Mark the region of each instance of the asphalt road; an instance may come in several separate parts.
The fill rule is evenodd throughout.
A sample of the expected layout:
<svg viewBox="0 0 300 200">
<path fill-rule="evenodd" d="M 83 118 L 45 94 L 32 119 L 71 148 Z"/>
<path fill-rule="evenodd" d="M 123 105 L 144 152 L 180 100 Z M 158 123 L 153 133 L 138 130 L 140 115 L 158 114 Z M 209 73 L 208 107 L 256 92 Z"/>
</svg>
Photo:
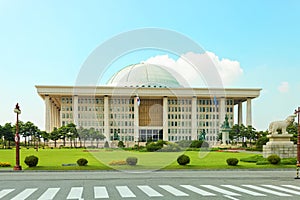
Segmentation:
<svg viewBox="0 0 300 200">
<path fill-rule="evenodd" d="M 300 198 L 300 179 L 294 179 L 296 175 L 296 171 L 292 170 L 270 171 L 272 170 L 260 171 L 248 171 L 241 170 L 237 171 L 165 171 L 149 172 L 145 171 L 129 172 L 94 171 L 52 172 L 0 172 L 0 200 L 21 200 L 28 199 L 48 200 L 53 199 L 57 200 L 70 199 L 84 200 L 101 199 L 140 199 L 144 200 L 149 199 L 210 199 L 214 200 L 221 199 L 230 199 L 234 200 L 245 199 L 298 199 Z"/>
</svg>

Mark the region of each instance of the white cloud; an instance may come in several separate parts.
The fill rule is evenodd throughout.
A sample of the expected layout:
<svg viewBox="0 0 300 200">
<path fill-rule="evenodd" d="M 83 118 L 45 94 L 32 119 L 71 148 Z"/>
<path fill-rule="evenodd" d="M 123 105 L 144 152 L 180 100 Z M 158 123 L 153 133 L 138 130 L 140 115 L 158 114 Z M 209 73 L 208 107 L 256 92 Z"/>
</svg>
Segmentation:
<svg viewBox="0 0 300 200">
<path fill-rule="evenodd" d="M 202 54 L 198 54 L 190 52 L 182 55 L 176 60 L 172 59 L 167 55 L 160 55 L 150 58 L 142 62 L 160 65 L 165 67 L 186 87 L 190 86 L 195 87 L 218 87 L 227 86 L 232 84 L 244 73 L 238 61 L 234 61 L 227 59 L 221 59 L 212 52 L 206 52 Z"/>
<path fill-rule="evenodd" d="M 278 90 L 282 93 L 287 93 L 289 90 L 289 83 L 287 82 L 280 82 L 282 83 L 278 86 Z"/>
</svg>

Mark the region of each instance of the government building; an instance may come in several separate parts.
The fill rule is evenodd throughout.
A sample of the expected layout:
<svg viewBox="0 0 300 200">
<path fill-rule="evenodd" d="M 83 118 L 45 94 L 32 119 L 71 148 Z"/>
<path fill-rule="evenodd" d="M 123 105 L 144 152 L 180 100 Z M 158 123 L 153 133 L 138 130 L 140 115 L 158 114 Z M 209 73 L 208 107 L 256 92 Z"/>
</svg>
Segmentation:
<svg viewBox="0 0 300 200">
<path fill-rule="evenodd" d="M 106 85 L 102 86 L 36 86 L 38 93 L 45 103 L 45 130 L 50 133 L 54 127 L 58 127 L 71 123 L 75 124 L 79 127 L 88 128 L 93 127 L 105 136 L 106 141 L 120 140 L 132 144 L 138 141 L 144 142 L 150 139 L 154 141 L 161 139 L 166 141 L 195 140 L 204 135 L 206 141 L 212 144 L 216 144 L 222 123 L 227 115 L 230 126 L 232 126 L 236 117 L 239 124 L 252 125 L 252 99 L 258 97 L 261 89 L 251 88 L 246 89 L 220 88 L 199 88 L 183 87 L 181 83 L 167 70 L 161 66 L 150 64 L 141 63 L 128 66 L 124 68 L 112 76 Z M 245 112 L 246 122 L 243 122 L 243 112 Z M 246 110 L 243 111 L 243 103 L 246 103 Z M 233 108 L 237 105 L 237 109 Z M 238 110 L 236 114 L 234 110 Z"/>
</svg>

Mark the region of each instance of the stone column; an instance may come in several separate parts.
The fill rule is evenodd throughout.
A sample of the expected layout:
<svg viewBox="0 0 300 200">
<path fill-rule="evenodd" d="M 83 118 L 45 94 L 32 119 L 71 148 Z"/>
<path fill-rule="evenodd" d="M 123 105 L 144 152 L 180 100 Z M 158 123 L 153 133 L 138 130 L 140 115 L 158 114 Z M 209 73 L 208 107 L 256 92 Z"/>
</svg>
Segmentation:
<svg viewBox="0 0 300 200">
<path fill-rule="evenodd" d="M 243 123 L 243 118 L 242 113 L 243 115 L 242 108 L 242 102 L 239 102 L 238 105 L 238 125 L 244 124 Z"/>
<path fill-rule="evenodd" d="M 50 130 L 52 131 L 54 127 L 54 123 L 53 125 L 54 121 L 54 108 L 52 99 L 50 97 Z"/>
<path fill-rule="evenodd" d="M 197 134 L 197 97 L 193 96 L 192 99 L 192 114 L 191 118 L 192 122 L 192 128 L 191 126 L 192 132 L 192 140 L 196 140 L 198 139 Z"/>
<path fill-rule="evenodd" d="M 134 141 L 139 141 L 139 113 L 138 98 L 140 97 L 134 97 Z"/>
<path fill-rule="evenodd" d="M 220 127 L 225 120 L 226 108 L 225 100 L 227 100 L 223 97 L 221 97 L 220 99 L 220 103 L 219 107 L 220 105 L 219 109 L 220 111 L 219 122 Z"/>
<path fill-rule="evenodd" d="M 57 127 L 57 108 L 55 103 L 53 106 L 53 127 Z"/>
<path fill-rule="evenodd" d="M 247 115 L 246 122 L 247 120 L 246 125 L 248 126 L 252 125 L 252 109 L 251 100 L 249 97 L 247 100 Z"/>
<path fill-rule="evenodd" d="M 73 98 L 73 106 L 72 104 L 73 108 L 72 108 L 73 110 L 73 122 L 77 127 L 78 123 L 78 95 L 74 95 Z"/>
<path fill-rule="evenodd" d="M 45 131 L 49 133 L 53 130 L 50 129 L 50 114 L 51 110 L 49 109 L 51 109 L 50 104 L 50 99 L 48 95 L 46 95 L 44 100 L 45 104 Z"/>
<path fill-rule="evenodd" d="M 105 139 L 108 141 L 110 141 L 110 132 L 109 117 L 109 101 L 108 96 L 104 96 L 104 131 Z"/>
<path fill-rule="evenodd" d="M 163 139 L 164 141 L 168 141 L 168 97 L 164 96 L 166 97 L 163 97 Z"/>
<path fill-rule="evenodd" d="M 62 126 L 61 125 L 61 115 L 60 108 L 57 108 L 57 119 L 58 117 L 57 126 L 58 127 Z"/>
</svg>

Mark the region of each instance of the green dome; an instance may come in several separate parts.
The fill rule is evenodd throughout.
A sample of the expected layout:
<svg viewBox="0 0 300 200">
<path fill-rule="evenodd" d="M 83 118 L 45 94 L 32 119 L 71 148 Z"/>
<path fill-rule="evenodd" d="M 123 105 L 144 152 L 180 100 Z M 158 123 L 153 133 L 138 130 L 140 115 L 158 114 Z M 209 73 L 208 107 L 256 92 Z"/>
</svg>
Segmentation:
<svg viewBox="0 0 300 200">
<path fill-rule="evenodd" d="M 122 69 L 112 76 L 108 82 L 106 83 L 109 85 L 128 87 L 144 87 L 163 88 L 161 87 L 168 88 L 177 88 L 182 87 L 176 79 L 172 74 L 162 67 L 157 65 L 144 63 L 138 63 L 140 64 L 136 64 L 130 65 Z"/>
</svg>

